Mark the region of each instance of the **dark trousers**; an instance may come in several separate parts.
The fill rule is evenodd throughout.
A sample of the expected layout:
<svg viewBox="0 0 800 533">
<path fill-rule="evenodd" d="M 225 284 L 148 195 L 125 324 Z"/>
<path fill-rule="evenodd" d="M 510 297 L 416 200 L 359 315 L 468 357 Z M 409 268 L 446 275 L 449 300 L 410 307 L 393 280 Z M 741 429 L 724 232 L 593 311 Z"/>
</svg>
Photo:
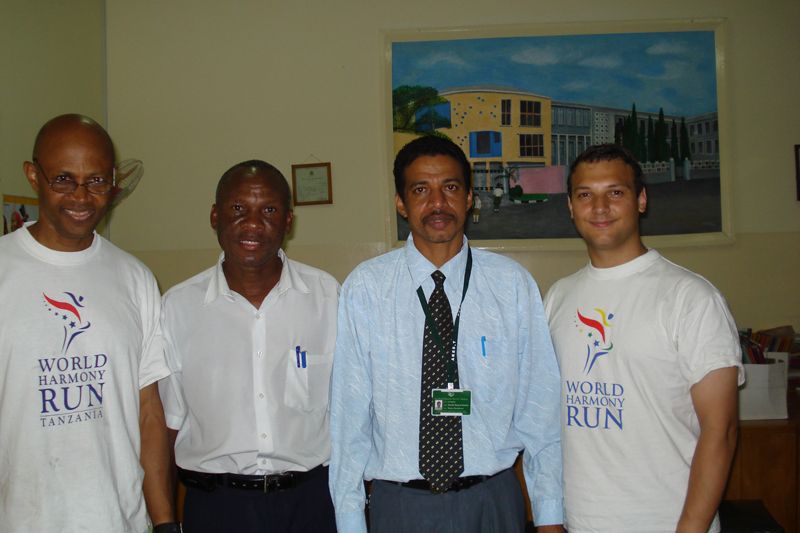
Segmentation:
<svg viewBox="0 0 800 533">
<path fill-rule="evenodd" d="M 328 469 L 324 468 L 320 474 L 290 489 L 265 494 L 260 491 L 221 487 L 209 492 L 193 487 L 187 487 L 184 511 L 183 532 L 189 533 L 336 533 L 333 507 L 328 487 Z"/>
<path fill-rule="evenodd" d="M 389 482 L 377 480 L 373 482 L 370 500 L 370 533 L 521 533 L 525 531 L 525 509 L 521 487 L 513 469 L 509 469 L 468 489 L 440 494 L 433 494 L 428 491 L 404 487 Z"/>
</svg>

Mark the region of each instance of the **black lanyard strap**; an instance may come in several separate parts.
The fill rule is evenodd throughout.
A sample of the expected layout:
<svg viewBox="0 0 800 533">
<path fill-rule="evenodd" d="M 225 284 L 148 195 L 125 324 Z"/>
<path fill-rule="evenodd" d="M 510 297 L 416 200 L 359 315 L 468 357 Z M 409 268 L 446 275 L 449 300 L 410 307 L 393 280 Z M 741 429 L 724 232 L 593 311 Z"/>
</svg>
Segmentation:
<svg viewBox="0 0 800 533">
<path fill-rule="evenodd" d="M 467 292 L 471 275 L 472 263 L 472 259 L 471 248 L 468 247 L 467 259 L 464 277 L 464 281 L 461 300 L 454 323 L 453 334 L 451 342 L 451 353 L 450 358 L 447 363 L 447 374 L 448 388 L 452 388 L 455 382 L 457 363 L 457 347 L 461 308 Z M 430 329 L 436 343 L 442 353 L 446 356 L 447 352 L 437 326 L 431 315 L 430 310 L 421 286 L 417 290 L 418 297 L 426 318 L 426 323 Z"/>
</svg>

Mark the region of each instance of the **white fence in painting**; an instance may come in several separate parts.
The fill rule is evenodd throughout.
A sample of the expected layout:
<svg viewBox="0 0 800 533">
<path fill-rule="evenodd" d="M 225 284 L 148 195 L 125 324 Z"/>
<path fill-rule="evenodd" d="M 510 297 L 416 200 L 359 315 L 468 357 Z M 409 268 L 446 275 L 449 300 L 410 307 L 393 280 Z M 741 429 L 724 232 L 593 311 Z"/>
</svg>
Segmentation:
<svg viewBox="0 0 800 533">
<path fill-rule="evenodd" d="M 641 164 L 644 175 L 644 180 L 646 184 L 650 184 L 672 182 L 679 178 L 686 181 L 711 178 L 719 178 L 720 173 L 719 171 L 720 165 L 718 159 L 712 160 L 706 160 L 690 161 L 685 158 L 678 169 L 673 159 L 667 161 L 649 162 Z"/>
</svg>

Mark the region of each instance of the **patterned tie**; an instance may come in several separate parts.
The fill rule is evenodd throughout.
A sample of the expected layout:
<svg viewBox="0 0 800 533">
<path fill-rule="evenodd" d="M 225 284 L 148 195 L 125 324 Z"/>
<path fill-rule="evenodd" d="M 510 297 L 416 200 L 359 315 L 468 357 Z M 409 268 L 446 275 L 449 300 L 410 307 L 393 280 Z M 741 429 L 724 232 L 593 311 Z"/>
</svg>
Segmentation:
<svg viewBox="0 0 800 533">
<path fill-rule="evenodd" d="M 453 319 L 450 305 L 444 290 L 445 275 L 438 270 L 432 273 L 435 284 L 435 288 L 428 302 L 430 315 L 436 325 L 445 349 L 444 354 L 434 338 L 433 332 L 426 321 L 423 343 L 421 401 L 420 417 L 419 470 L 424 479 L 430 483 L 432 492 L 438 493 L 446 491 L 457 477 L 463 472 L 462 420 L 460 416 L 432 416 L 431 411 L 431 393 L 433 389 L 447 389 L 447 363 L 449 359 L 453 333 Z M 454 387 L 459 388 L 456 368 L 454 379 Z"/>
</svg>

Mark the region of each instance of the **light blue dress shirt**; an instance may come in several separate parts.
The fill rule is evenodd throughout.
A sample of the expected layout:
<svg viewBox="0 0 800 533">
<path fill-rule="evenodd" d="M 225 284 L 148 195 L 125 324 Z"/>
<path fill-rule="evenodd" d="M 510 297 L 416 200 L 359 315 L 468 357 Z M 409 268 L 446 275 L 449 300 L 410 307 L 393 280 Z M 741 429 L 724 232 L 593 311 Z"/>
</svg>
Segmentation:
<svg viewBox="0 0 800 533">
<path fill-rule="evenodd" d="M 428 299 L 435 285 L 430 275 L 437 268 L 416 250 L 411 235 L 404 247 L 360 264 L 346 280 L 341 294 L 332 383 L 331 415 L 332 455 L 330 466 L 330 485 L 339 533 L 365 533 L 363 478 L 404 481 L 421 478 L 418 467 L 419 415 L 422 347 L 425 317 L 415 290 L 421 286 Z M 560 438 L 559 373 L 538 288 L 529 273 L 512 259 L 473 248 L 473 265 L 468 291 L 463 302 L 458 339 L 458 368 L 461 388 L 472 390 L 472 414 L 463 418 L 464 476 L 491 475 L 512 466 L 520 450 L 524 449 L 523 467 L 536 525 L 562 523 L 562 462 Z M 466 238 L 460 252 L 439 269 L 446 275 L 445 288 L 455 318 L 461 301 L 468 246 Z"/>
</svg>

